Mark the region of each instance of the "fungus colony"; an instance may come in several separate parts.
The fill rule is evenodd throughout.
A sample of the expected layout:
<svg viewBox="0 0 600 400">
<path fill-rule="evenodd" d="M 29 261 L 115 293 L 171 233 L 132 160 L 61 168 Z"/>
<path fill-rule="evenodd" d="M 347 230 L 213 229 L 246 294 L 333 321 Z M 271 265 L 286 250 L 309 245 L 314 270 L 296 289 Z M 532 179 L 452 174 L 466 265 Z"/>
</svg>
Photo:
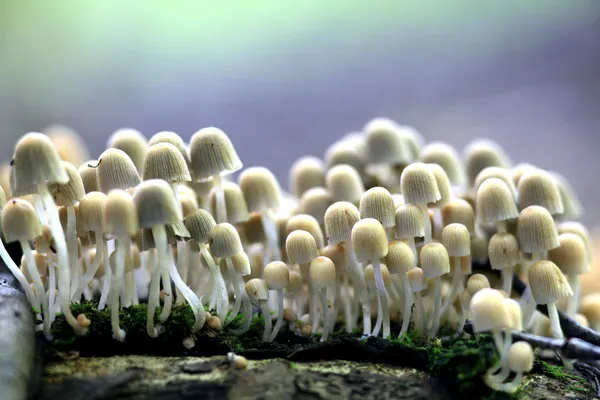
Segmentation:
<svg viewBox="0 0 600 400">
<path fill-rule="evenodd" d="M 533 353 L 529 343 L 512 341 L 511 332 L 523 330 L 563 338 L 557 309 L 598 329 L 600 302 L 597 296 L 580 300 L 579 275 L 589 270 L 593 257 L 588 231 L 576 220 L 582 211 L 575 195 L 561 176 L 526 164 L 513 166 L 501 148 L 486 139 L 472 142 L 460 157 L 450 145 L 438 142 L 425 144 L 416 130 L 380 117 L 369 122 L 361 132 L 348 134 L 328 148 L 323 159 L 303 156 L 290 167 L 290 193 L 282 191 L 274 173 L 260 166 L 242 170 L 236 183 L 229 178 L 243 165 L 225 132 L 212 126 L 196 132 L 188 145 L 174 132 L 160 132 L 148 140 L 135 129 L 119 129 L 109 139 L 107 148 L 97 160 L 89 160 L 83 141 L 65 127 L 55 127 L 45 133 L 28 133 L 18 140 L 10 167 L 4 168 L 1 225 L 5 242 L 19 242 L 24 254 L 19 267 L 1 245 L 0 255 L 25 291 L 42 324 L 38 328 L 51 341 L 53 321 L 60 312 L 77 335 L 84 335 L 94 322 L 82 314 L 74 317 L 70 305 L 98 296 L 98 309 L 110 308 L 114 340 L 123 341 L 127 334 L 119 322 L 119 309 L 147 301 L 147 333 L 151 338 L 162 334 L 174 303 L 187 304 L 195 315 L 194 333 L 206 325 L 216 329 L 231 329 L 240 336 L 248 330 L 254 312 L 265 314 L 263 341 L 274 341 L 282 328 L 306 335 L 317 334 L 326 342 L 337 322 L 347 333 L 358 329 L 365 335 L 389 338 L 397 321 L 401 336 L 410 330 L 431 340 L 437 337 L 441 326 L 462 333 L 466 321 L 472 321 L 473 332 L 491 332 L 500 360 L 488 373 L 485 382 L 495 389 L 513 392 L 532 365 Z M 521 298 L 512 292 L 514 272 L 529 283 Z M 488 274 L 471 274 L 474 263 L 490 263 Z M 549 320 L 535 311 L 539 304 L 548 305 Z M 155 322 L 155 311 L 162 301 L 162 310 Z M 240 314 L 242 323 L 228 326 Z M 183 345 L 193 347 L 193 339 L 187 338 Z M 494 269 L 498 279 L 489 279 Z"/>
</svg>

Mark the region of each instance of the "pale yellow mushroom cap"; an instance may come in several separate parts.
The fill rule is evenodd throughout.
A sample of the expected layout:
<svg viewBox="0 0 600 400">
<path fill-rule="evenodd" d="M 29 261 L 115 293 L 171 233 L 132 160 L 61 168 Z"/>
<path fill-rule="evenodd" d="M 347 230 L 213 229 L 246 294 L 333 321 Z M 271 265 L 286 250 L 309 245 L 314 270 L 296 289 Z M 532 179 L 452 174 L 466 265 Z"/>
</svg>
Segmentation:
<svg viewBox="0 0 600 400">
<path fill-rule="evenodd" d="M 580 313 L 586 317 L 590 324 L 590 326 L 596 329 L 600 326 L 600 293 L 595 292 L 586 295 L 582 297 L 580 304 Z"/>
<path fill-rule="evenodd" d="M 492 269 L 498 270 L 506 268 L 513 267 L 519 263 L 521 259 L 521 256 L 518 242 L 515 236 L 509 233 L 503 232 L 493 234 L 488 244 L 488 250 L 489 258 Z"/>
<path fill-rule="evenodd" d="M 34 208 L 30 203 L 25 200 L 19 198 L 15 198 L 8 201 L 1 211 L 2 232 L 7 243 L 18 241 L 25 241 L 34 240 L 42 234 L 41 226 Z"/>
<path fill-rule="evenodd" d="M 432 170 L 427 164 L 421 163 L 414 163 L 407 166 L 403 171 L 401 175 L 401 189 L 406 203 L 418 204 L 435 203 L 441 199 L 441 195 L 437 184 L 435 176 Z"/>
<path fill-rule="evenodd" d="M 305 214 L 299 214 L 289 218 L 286 224 L 285 230 L 288 235 L 295 230 L 303 230 L 309 232 L 313 237 L 318 248 L 323 247 L 325 243 L 323 233 L 319 224 L 317 220 L 313 217 L 309 215 Z"/>
<path fill-rule="evenodd" d="M 96 172 L 97 160 L 89 160 L 80 165 L 78 172 L 81 178 L 84 188 L 86 194 L 93 191 L 99 191 L 97 177 Z"/>
<path fill-rule="evenodd" d="M 371 218 L 378 220 L 382 224 L 384 228 L 387 228 L 395 226 L 395 210 L 394 201 L 389 191 L 382 187 L 375 187 L 368 190 L 361 196 L 359 209 L 360 211 L 360 216 L 362 219 Z"/>
<path fill-rule="evenodd" d="M 432 242 L 427 244 L 421 248 L 420 255 L 421 267 L 426 278 L 432 278 L 439 277 L 450 272 L 450 265 L 448 253 L 445 247 L 440 243 L 436 243 Z"/>
<path fill-rule="evenodd" d="M 320 224 L 324 224 L 325 213 L 328 208 L 333 202 L 332 197 L 327 189 L 320 187 L 313 187 L 306 191 L 305 191 L 300 200 L 298 210 L 303 213 L 310 215 L 316 219 Z"/>
<path fill-rule="evenodd" d="M 251 301 L 254 305 L 258 305 L 258 301 L 264 301 L 268 300 L 269 296 L 269 290 L 267 285 L 265 281 L 258 278 L 254 278 L 245 283 L 245 288 L 246 292 L 249 297 Z"/>
<path fill-rule="evenodd" d="M 191 163 L 191 172 L 196 180 L 207 180 L 218 174 L 224 175 L 233 173 L 241 169 L 243 165 L 233 145 L 227 135 L 220 129 L 213 127 L 208 127 L 200 130 L 193 135 L 190 141 L 190 146 L 189 151 Z"/>
<path fill-rule="evenodd" d="M 350 165 L 356 169 L 360 174 L 365 170 L 365 162 L 364 153 L 360 147 L 361 146 L 356 146 L 356 140 L 351 140 L 343 139 L 334 143 L 325 151 L 324 160 L 327 168 L 331 168 L 336 165 L 345 164 Z"/>
<path fill-rule="evenodd" d="M 197 209 L 194 213 L 187 215 L 184 219 L 184 223 L 186 227 L 195 241 L 202 244 L 208 242 L 209 236 L 210 231 L 217 225 L 213 217 L 208 211 L 201 209 Z"/>
<path fill-rule="evenodd" d="M 185 159 L 179 150 L 171 143 L 160 142 L 152 145 L 148 148 L 144 164 L 143 180 L 154 179 L 162 179 L 170 183 L 190 182 L 192 179 Z"/>
<path fill-rule="evenodd" d="M 71 163 L 64 161 L 62 163 L 64 168 L 70 180 L 66 183 L 50 183 L 48 187 L 53 199 L 57 206 L 71 206 L 77 203 L 85 195 L 85 191 L 83 183 L 78 171 Z"/>
<path fill-rule="evenodd" d="M 499 330 L 504 328 L 510 326 L 510 321 L 509 316 L 504 306 L 504 296 L 498 291 L 493 289 L 485 288 L 479 291 L 472 296 L 469 308 L 472 316 L 474 332 L 481 332 L 491 330 Z"/>
<path fill-rule="evenodd" d="M 431 163 L 427 164 L 430 169 L 433 172 L 440 195 L 440 199 L 436 202 L 431 204 L 432 207 L 443 207 L 451 201 L 452 197 L 452 189 L 450 181 L 444 169 L 436 163 Z"/>
<path fill-rule="evenodd" d="M 504 298 L 503 303 L 506 310 L 508 314 L 510 323 L 507 328 L 511 330 L 515 330 L 519 331 L 523 330 L 522 323 L 522 311 L 521 307 L 518 302 L 513 299 L 509 298 Z"/>
<path fill-rule="evenodd" d="M 326 169 L 323 161 L 315 157 L 309 156 L 304 156 L 295 161 L 290 169 L 289 178 L 289 189 L 296 198 L 300 198 L 304 192 L 313 187 L 321 187 L 325 186 L 325 173 Z"/>
<path fill-rule="evenodd" d="M 250 212 L 263 212 L 269 209 L 278 209 L 281 203 L 281 189 L 279 183 L 272 172 L 266 168 L 262 167 L 252 167 L 244 170 L 240 175 L 238 181 L 240 187 L 243 193 Z"/>
<path fill-rule="evenodd" d="M 530 206 L 521 211 L 517 223 L 517 238 L 519 242 L 521 250 L 526 253 L 542 252 L 550 250 L 559 246 L 558 234 L 556 226 L 552 217 L 546 209 L 540 206 Z"/>
<path fill-rule="evenodd" d="M 420 208 L 413 204 L 404 204 L 396 208 L 395 215 L 395 225 L 396 237 L 400 239 L 405 239 L 417 237 L 423 237 L 425 234 L 425 227 L 423 219 L 423 215 Z"/>
<path fill-rule="evenodd" d="M 476 194 L 478 190 L 482 183 L 489 179 L 493 178 L 498 179 L 504 182 L 509 189 L 513 197 L 516 198 L 517 191 L 516 187 L 512 178 L 511 172 L 505 168 L 496 166 L 486 167 L 478 174 L 474 183 L 474 191 Z"/>
<path fill-rule="evenodd" d="M 131 159 L 139 173 L 142 174 L 143 170 L 143 166 L 146 155 L 148 143 L 146 137 L 137 130 L 129 128 L 121 128 L 114 132 L 110 137 L 107 144 L 107 148 L 116 148 L 126 153 Z"/>
<path fill-rule="evenodd" d="M 445 226 L 442 231 L 442 243 L 447 249 L 449 256 L 458 257 L 469 256 L 471 253 L 471 243 L 469 231 L 465 226 L 461 224 L 454 223 Z"/>
<path fill-rule="evenodd" d="M 505 182 L 497 178 L 489 178 L 482 183 L 477 191 L 476 202 L 477 218 L 484 223 L 494 223 L 498 221 L 503 221 L 517 218 L 519 215 L 514 199 L 513 195 Z"/>
<path fill-rule="evenodd" d="M 375 283 L 375 278 L 373 265 L 370 264 L 365 267 L 364 271 L 365 281 L 370 284 Z M 388 269 L 385 264 L 380 264 L 380 267 L 385 287 L 388 286 L 392 283 L 392 279 Z"/>
<path fill-rule="evenodd" d="M 343 245 L 339 244 L 331 244 L 331 245 L 324 247 L 320 250 L 320 255 L 328 258 L 332 260 L 335 266 L 337 276 L 345 275 L 348 271 L 348 255 L 346 249 Z"/>
<path fill-rule="evenodd" d="M 407 274 L 409 280 L 411 292 L 414 293 L 423 291 L 427 289 L 427 283 L 424 276 L 423 272 L 421 268 L 416 267 L 411 269 Z"/>
<path fill-rule="evenodd" d="M 385 262 L 390 274 L 405 274 L 417 266 L 414 254 L 409 245 L 401 241 L 393 241 L 388 244 L 388 253 L 385 259 Z"/>
<path fill-rule="evenodd" d="M 521 210 L 529 206 L 537 205 L 546 208 L 551 215 L 560 214 L 564 213 L 564 208 L 559 190 L 556 181 L 552 175 L 546 171 L 539 169 L 533 169 L 523 174 L 520 179 L 517 187 L 518 193 L 518 205 Z"/>
<path fill-rule="evenodd" d="M 362 179 L 358 171 L 350 165 L 341 164 L 333 167 L 327 171 L 325 181 L 326 188 L 328 189 L 333 201 L 347 201 L 354 204 L 358 204 L 362 195 L 365 191 Z"/>
<path fill-rule="evenodd" d="M 354 225 L 360 218 L 359 210 L 352 203 L 346 202 L 336 202 L 327 208 L 324 217 L 324 222 L 327 239 L 329 243 L 336 244 L 343 242 L 347 242 L 351 237 L 352 229 Z"/>
<path fill-rule="evenodd" d="M 549 251 L 548 256 L 549 260 L 555 263 L 565 275 L 577 275 L 588 272 L 590 268 L 588 259 L 586 246 L 581 237 L 573 233 L 564 233 L 559 235 L 559 240 L 560 246 Z"/>
<path fill-rule="evenodd" d="M 386 256 L 388 251 L 388 247 L 387 236 L 385 230 L 379 221 L 369 218 L 365 219 L 362 219 L 354 225 L 351 236 L 353 249 L 356 255 L 356 259 L 360 262 L 365 262 L 377 260 Z"/>
<path fill-rule="evenodd" d="M 84 231 L 104 231 L 104 223 L 105 225 L 104 217 L 108 196 L 101 192 L 94 191 L 92 192 L 86 193 L 79 203 L 79 215 L 82 221 L 82 227 Z M 136 221 L 137 226 L 137 215 L 134 208 L 134 213 L 133 217 Z"/>
<path fill-rule="evenodd" d="M 467 285 L 467 289 L 470 295 L 473 296 L 478 292 L 483 289 L 490 288 L 490 283 L 486 276 L 481 274 L 475 274 L 468 278 Z"/>
<path fill-rule="evenodd" d="M 288 266 L 284 262 L 278 261 L 274 261 L 267 264 L 264 269 L 263 275 L 269 289 L 274 290 L 283 289 L 287 287 L 289 283 L 290 273 Z"/>
<path fill-rule="evenodd" d="M 430 164 L 438 164 L 446 173 L 452 185 L 462 185 L 465 181 L 465 172 L 458 154 L 454 148 L 446 143 L 438 142 L 432 142 L 423 147 L 421 154 L 421 161 Z"/>
<path fill-rule="evenodd" d="M 117 189 L 121 189 L 125 190 L 137 186 L 141 181 L 140 176 L 133 162 L 125 152 L 113 148 L 109 148 L 103 152 L 99 158 L 96 170 L 98 185 L 100 192 L 108 193 L 112 190 Z"/>
<path fill-rule="evenodd" d="M 573 295 L 572 290 L 566 278 L 557 266 L 552 261 L 543 260 L 533 264 L 529 271 L 529 283 L 532 294 L 537 304 L 546 304 L 553 303 L 564 297 Z"/>
<path fill-rule="evenodd" d="M 242 251 L 242 244 L 238 233 L 234 226 L 228 223 L 221 223 L 212 228 L 209 233 L 208 244 L 209 242 L 210 251 L 213 257 L 223 258 L 227 258 L 239 253 Z"/>
<path fill-rule="evenodd" d="M 533 367 L 534 356 L 532 346 L 528 343 L 523 341 L 519 341 L 512 344 L 509 350 L 508 355 L 508 364 L 511 371 L 517 372 L 521 373 L 531 371 Z"/>
<path fill-rule="evenodd" d="M 472 187 L 478 174 L 485 168 L 494 166 L 508 168 L 510 165 L 508 158 L 501 147 L 496 143 L 490 140 L 484 139 L 475 139 L 466 146 L 463 157 L 468 178 L 468 184 Z"/>
<path fill-rule="evenodd" d="M 315 290 L 318 290 L 330 286 L 334 285 L 336 281 L 336 275 L 335 266 L 332 260 L 327 257 L 322 256 L 318 256 L 311 261 L 310 266 L 309 273 L 310 279 Z"/>
<path fill-rule="evenodd" d="M 295 230 L 289 234 L 286 240 L 286 252 L 291 261 L 297 264 L 303 264 L 311 262 L 318 254 L 317 245 L 313 237 L 309 232 L 301 230 Z"/>
<path fill-rule="evenodd" d="M 236 183 L 225 181 L 222 184 L 222 188 L 225 200 L 226 210 L 228 222 L 235 224 L 248 221 L 251 215 L 243 193 L 240 187 Z M 216 191 L 214 187 L 209 194 L 211 209 L 216 211 Z"/>
<path fill-rule="evenodd" d="M 442 221 L 444 226 L 454 223 L 459 223 L 467 227 L 470 234 L 475 233 L 475 214 L 472 205 L 468 201 L 458 198 L 453 200 L 442 208 Z"/>
<path fill-rule="evenodd" d="M 288 285 L 286 289 L 290 292 L 295 293 L 300 292 L 303 288 L 303 284 L 304 284 L 301 273 L 292 269 L 290 272 L 289 270 L 289 278 Z"/>
<path fill-rule="evenodd" d="M 177 200 L 173 188 L 165 180 L 148 180 L 139 184 L 134 191 L 133 198 L 137 210 L 139 226 L 143 228 L 150 228 L 155 225 L 161 225 L 181 221 L 183 218 L 180 205 Z"/>
</svg>

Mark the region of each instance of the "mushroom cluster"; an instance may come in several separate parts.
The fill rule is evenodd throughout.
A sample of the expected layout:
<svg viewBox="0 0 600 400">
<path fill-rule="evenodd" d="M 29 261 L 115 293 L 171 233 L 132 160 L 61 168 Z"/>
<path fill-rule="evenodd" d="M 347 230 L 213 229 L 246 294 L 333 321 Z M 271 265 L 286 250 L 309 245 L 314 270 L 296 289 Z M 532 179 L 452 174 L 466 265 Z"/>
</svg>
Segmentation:
<svg viewBox="0 0 600 400">
<path fill-rule="evenodd" d="M 244 169 L 229 137 L 220 128 L 206 127 L 193 134 L 188 144 L 174 132 L 159 132 L 148 140 L 135 129 L 120 129 L 109 138 L 106 150 L 95 160 L 90 160 L 83 139 L 64 140 L 60 126 L 43 133 L 28 133 L 19 139 L 0 194 L 2 236 L 6 242 L 19 242 L 24 254 L 19 267 L 0 244 L 0 256 L 18 280 L 41 321 L 40 330 L 51 340 L 53 321 L 60 312 L 76 334 L 84 336 L 94 321 L 72 313 L 71 304 L 96 298 L 99 309 L 110 308 L 114 340 L 125 341 L 127 333 L 120 324 L 119 310 L 146 301 L 148 336 L 160 335 L 175 303 L 189 306 L 195 318 L 193 333 L 207 325 L 241 334 L 248 331 L 254 313 L 264 314 L 264 342 L 276 340 L 280 330 L 319 335 L 324 342 L 338 329 L 359 330 L 366 336 L 401 337 L 411 331 L 429 340 L 438 337 L 441 326 L 462 333 L 466 321 L 471 320 L 474 332 L 491 332 L 499 355 L 499 364 L 489 371 L 485 381 L 496 390 L 515 391 L 522 375 L 532 367 L 532 349 L 526 344 L 512 342 L 511 331 L 522 330 L 563 338 L 558 310 L 582 321 L 588 316 L 592 329 L 600 329 L 600 297 L 586 298 L 580 303 L 579 276 L 590 268 L 593 258 L 588 230 L 575 221 L 583 213 L 575 194 L 561 176 L 527 164 L 513 165 L 499 145 L 487 140 L 474 140 L 461 155 L 447 143 L 425 143 L 418 131 L 385 118 L 375 118 L 360 131 L 344 136 L 325 151 L 324 158 L 302 157 L 290 167 L 289 193 L 282 190 L 274 174 L 263 166 Z M 529 284 L 521 297 L 511 290 L 515 272 Z M 536 311 L 536 305 L 547 305 L 549 320 Z M 491 266 L 472 274 L 473 264 Z M 230 177 L 241 169 L 237 182 Z M 507 383 L 511 371 L 518 375 Z M 184 345 L 194 347 L 191 337 Z"/>
</svg>

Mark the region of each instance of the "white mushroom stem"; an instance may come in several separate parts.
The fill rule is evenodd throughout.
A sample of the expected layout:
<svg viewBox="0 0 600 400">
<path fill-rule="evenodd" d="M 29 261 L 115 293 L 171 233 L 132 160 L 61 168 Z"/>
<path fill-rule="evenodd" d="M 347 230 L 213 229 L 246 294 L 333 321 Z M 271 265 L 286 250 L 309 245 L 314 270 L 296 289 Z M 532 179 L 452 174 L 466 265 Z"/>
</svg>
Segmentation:
<svg viewBox="0 0 600 400">
<path fill-rule="evenodd" d="M 407 332 L 408 330 L 411 317 L 411 313 L 413 301 L 412 293 L 410 287 L 410 282 L 407 274 L 405 272 L 402 276 L 402 280 L 405 298 L 402 327 L 398 337 L 399 338 Z"/>
<path fill-rule="evenodd" d="M 329 303 L 327 293 L 327 288 L 326 287 L 319 289 L 319 294 L 321 305 L 323 312 L 323 333 L 320 341 L 323 342 L 327 340 L 331 327 L 332 320 L 331 319 L 331 314 L 329 311 Z"/>
<path fill-rule="evenodd" d="M 506 267 L 508 268 L 503 268 L 501 271 L 502 280 L 503 284 L 502 287 L 504 292 L 510 297 L 512 290 L 512 286 L 514 271 L 514 267 Z"/>
<path fill-rule="evenodd" d="M 67 214 L 66 237 L 69 255 L 70 269 L 70 276 L 71 280 L 70 287 L 71 291 L 69 295 L 71 299 L 76 290 L 77 290 L 80 278 L 80 271 L 78 262 L 79 258 L 77 254 L 78 251 L 77 246 L 76 217 L 74 206 L 66 206 Z"/>
<path fill-rule="evenodd" d="M 229 276 L 234 290 L 235 298 L 234 306 L 227 319 L 224 324 L 225 325 L 229 324 L 238 314 L 240 310 L 242 302 L 243 296 L 245 292 L 244 282 L 237 272 L 230 257 L 225 259 L 228 271 Z"/>
<path fill-rule="evenodd" d="M 441 288 L 441 280 L 439 276 L 435 278 L 435 286 L 436 284 L 435 292 L 435 296 L 433 314 L 431 322 L 431 326 L 429 332 L 429 338 L 435 338 L 437 334 L 439 327 L 442 297 Z"/>
<path fill-rule="evenodd" d="M 157 244 L 156 247 L 158 251 L 159 267 L 161 267 L 161 280 L 163 291 L 163 307 L 159 319 L 160 322 L 165 322 L 170 315 L 173 303 L 173 294 L 170 274 L 169 271 L 171 266 L 175 266 L 170 247 L 166 238 L 166 232 L 163 225 L 163 230 L 166 246 L 163 250 L 163 255 L 161 258 L 161 251 Z M 152 229 L 154 237 L 154 226 L 153 226 Z M 156 238 L 154 238 L 155 242 L 156 245 Z M 158 233 L 160 234 L 160 229 Z"/>
<path fill-rule="evenodd" d="M 500 386 L 499 390 L 500 389 L 505 392 L 511 394 L 516 392 L 523 378 L 523 373 L 519 371 L 520 372 L 516 372 L 516 374 L 514 378 L 509 382 Z"/>
<path fill-rule="evenodd" d="M 0 256 L 4 262 L 7 267 L 17 280 L 23 289 L 29 302 L 33 308 L 39 309 L 41 304 L 31 288 L 24 274 L 12 259 L 6 249 L 2 240 L 0 238 Z"/>
<path fill-rule="evenodd" d="M 421 293 L 422 292 L 414 292 L 416 306 L 417 314 L 417 330 L 423 334 L 424 334 L 426 329 L 425 326 L 425 311 L 423 299 Z"/>
<path fill-rule="evenodd" d="M 383 279 L 382 273 L 379 261 L 373 259 L 372 263 L 377 291 L 378 295 L 378 299 L 381 309 L 379 314 L 378 312 L 378 320 L 382 319 L 383 329 L 383 338 L 386 338 L 390 336 L 390 321 L 388 301 L 387 297 L 387 293 Z"/>
<path fill-rule="evenodd" d="M 363 320 L 363 335 L 371 335 L 371 312 L 366 283 L 364 277 L 364 271 L 361 265 L 357 262 L 350 239 L 346 244 L 346 248 L 348 256 L 348 269 L 357 298 L 358 298 L 362 308 Z"/>
<path fill-rule="evenodd" d="M 261 213 L 261 220 L 266 240 L 267 246 L 264 253 L 265 259 L 263 262 L 264 265 L 271 261 L 281 260 L 281 253 L 279 247 L 279 241 L 277 229 L 273 219 L 269 210 L 266 210 Z"/>
<path fill-rule="evenodd" d="M 43 314 L 43 328 L 44 334 L 49 341 L 52 337 L 51 332 L 51 318 L 49 310 L 49 306 L 45 291 L 43 282 L 42 281 L 32 252 L 28 241 L 22 240 L 20 244 L 26 259 L 27 269 L 28 273 L 32 280 L 36 290 L 35 294 L 39 303 L 41 306 Z"/>
<path fill-rule="evenodd" d="M 349 292 L 349 278 L 347 273 L 342 276 L 341 288 L 341 294 L 336 298 L 336 302 L 342 302 L 344 306 L 345 329 L 347 333 L 351 333 L 354 329 L 356 320 L 353 314 L 352 305 L 352 299 Z M 337 318 L 337 311 L 335 315 Z"/>
<path fill-rule="evenodd" d="M 308 295 L 309 315 L 312 326 L 312 334 L 316 333 L 317 329 L 319 315 L 318 314 L 317 301 L 314 288 L 309 274 L 310 263 L 303 263 L 299 265 L 302 277 L 307 284 L 308 290 Z"/>
<path fill-rule="evenodd" d="M 115 245 L 116 256 L 115 258 L 116 264 L 114 270 L 114 274 L 112 274 L 112 280 L 110 297 L 111 325 L 114 339 L 122 342 L 125 338 L 126 332 L 120 328 L 120 318 L 119 314 L 120 310 L 119 303 L 119 298 L 121 290 L 121 286 L 124 276 L 125 266 L 126 262 L 127 242 L 126 244 L 127 239 L 117 239 Z"/>
<path fill-rule="evenodd" d="M 134 286 L 133 281 L 134 283 L 133 271 L 129 271 L 124 273 L 124 286 L 121 292 L 121 308 L 133 306 L 133 296 L 132 294 L 133 290 L 132 286 Z"/>
<path fill-rule="evenodd" d="M 238 329 L 232 330 L 235 335 L 241 335 L 245 333 L 249 330 L 251 323 L 253 315 L 253 310 L 252 305 L 248 296 L 244 290 L 244 296 L 242 300 L 242 305 L 244 309 L 244 318 L 242 326 Z"/>
<path fill-rule="evenodd" d="M 41 225 L 46 226 L 50 225 L 49 224 L 48 217 L 46 212 L 44 206 L 41 196 L 37 194 L 33 194 L 33 203 L 36 210 L 37 215 L 40 220 Z"/>
<path fill-rule="evenodd" d="M 460 291 L 463 289 L 464 283 L 462 280 L 461 263 L 460 257 L 452 257 L 454 265 L 453 275 L 452 279 L 450 295 L 444 299 L 443 306 L 442 304 L 440 315 L 444 315 L 447 310 L 454 300 Z"/>
<path fill-rule="evenodd" d="M 512 336 L 510 331 L 506 329 L 505 334 L 503 350 L 500 354 L 500 359 L 497 365 L 492 367 L 487 371 L 486 376 L 486 380 L 493 382 L 500 383 L 507 379 L 510 374 L 510 369 L 508 365 L 508 353 L 512 344 Z"/>
<path fill-rule="evenodd" d="M 102 232 L 99 230 L 95 231 L 96 245 L 96 251 L 95 256 L 90 266 L 88 262 L 88 267 L 85 274 L 81 278 L 78 286 L 76 290 L 71 299 L 73 301 L 79 300 L 84 289 L 87 287 L 94 277 L 103 258 L 105 242 L 102 238 Z"/>
<path fill-rule="evenodd" d="M 568 297 L 567 302 L 566 314 L 570 317 L 574 317 L 577 311 L 580 297 L 580 284 L 578 275 L 567 275 L 568 282 L 572 289 L 573 295 Z"/>
<path fill-rule="evenodd" d="M 424 244 L 429 244 L 427 243 L 431 242 L 432 236 L 432 229 L 430 221 L 429 216 L 428 208 L 426 203 L 421 203 L 423 204 L 418 204 L 418 206 L 421 210 L 423 216 L 424 228 Z"/>
<path fill-rule="evenodd" d="M 79 325 L 71 310 L 70 295 L 70 277 L 69 256 L 67 248 L 65 236 L 60 221 L 57 208 L 51 196 L 43 179 L 40 179 L 37 184 L 43 204 L 48 213 L 51 231 L 54 241 L 58 262 L 58 289 L 60 293 L 60 299 L 61 309 L 68 324 L 74 329 L 75 333 L 81 335 L 87 331 Z"/>
<path fill-rule="evenodd" d="M 404 239 L 409 246 L 410 247 L 416 260 L 418 259 L 418 256 L 416 248 L 415 239 L 414 237 L 408 237 L 410 238 L 402 239 L 403 241 Z"/>
<path fill-rule="evenodd" d="M 112 271 L 109 258 L 108 248 L 108 244 L 106 240 L 102 239 L 104 242 L 103 248 L 103 252 L 102 256 L 104 261 L 104 271 L 103 284 L 102 288 L 101 295 L 98 307 L 99 310 L 103 310 L 106 305 L 110 291 L 111 285 L 111 277 Z M 98 255 L 95 256 L 98 257 Z"/>
<path fill-rule="evenodd" d="M 178 273 L 184 283 L 188 284 L 188 256 L 186 242 L 182 241 L 177 241 L 177 261 L 176 259 Z M 178 286 L 176 288 L 176 304 L 183 304 L 186 300 Z"/>
<path fill-rule="evenodd" d="M 283 289 L 277 289 L 277 298 L 278 308 L 277 319 L 274 327 L 269 337 L 268 342 L 272 342 L 276 337 L 280 330 L 283 325 L 284 319 L 283 321 L 284 311 L 284 298 Z"/>
<path fill-rule="evenodd" d="M 227 222 L 227 212 L 226 205 L 223 188 L 222 187 L 222 179 L 219 173 L 213 176 L 213 188 L 215 189 L 216 205 L 215 215 L 215 219 L 217 223 L 223 223 Z"/>
<path fill-rule="evenodd" d="M 216 307 L 217 315 L 221 321 L 225 321 L 229 307 L 229 299 L 225 283 L 219 268 L 216 264 L 212 256 L 209 252 L 205 245 L 201 245 L 201 253 L 207 264 L 215 281 L 215 288 L 217 291 L 217 302 Z"/>
<path fill-rule="evenodd" d="M 263 301 L 259 301 L 260 309 L 263 315 L 264 319 L 264 323 L 265 327 L 262 338 L 263 342 L 267 342 L 271 333 L 271 329 L 272 323 L 270 311 L 269 304 L 268 300 L 261 300 Z"/>
<path fill-rule="evenodd" d="M 555 302 L 547 303 L 548 315 L 550 322 L 550 326 L 553 337 L 559 339 L 563 339 L 564 337 L 560 324 L 558 313 Z"/>
<path fill-rule="evenodd" d="M 49 289 L 48 290 L 48 300 L 50 309 L 50 313 L 51 321 L 54 321 L 55 314 L 52 308 L 54 304 L 56 296 L 56 268 L 55 264 L 53 260 L 52 254 L 47 255 L 48 268 L 49 273 L 48 282 Z"/>
<path fill-rule="evenodd" d="M 156 309 L 159 303 L 160 291 L 160 274 L 161 268 L 155 257 L 155 253 L 152 249 L 148 251 L 148 264 L 150 265 L 152 272 L 148 296 L 147 319 L 147 332 L 150 337 L 156 338 L 161 331 L 155 327 L 154 322 Z"/>
</svg>

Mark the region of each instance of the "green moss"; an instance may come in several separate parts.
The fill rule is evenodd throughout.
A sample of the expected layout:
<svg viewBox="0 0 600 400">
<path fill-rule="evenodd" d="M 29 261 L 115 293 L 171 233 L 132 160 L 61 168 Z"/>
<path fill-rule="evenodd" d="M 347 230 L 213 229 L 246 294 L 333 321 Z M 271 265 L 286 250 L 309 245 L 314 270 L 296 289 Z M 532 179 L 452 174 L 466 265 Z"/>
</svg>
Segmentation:
<svg viewBox="0 0 600 400">
<path fill-rule="evenodd" d="M 552 377 L 558 380 L 582 382 L 586 382 L 583 377 L 567 373 L 562 365 L 554 365 L 542 360 L 536 360 L 536 369 L 540 368 L 544 374 Z"/>
<path fill-rule="evenodd" d="M 583 387 L 571 385 L 566 388 L 567 391 L 574 391 L 584 393 L 589 393 L 590 391 L 590 389 Z"/>
</svg>

